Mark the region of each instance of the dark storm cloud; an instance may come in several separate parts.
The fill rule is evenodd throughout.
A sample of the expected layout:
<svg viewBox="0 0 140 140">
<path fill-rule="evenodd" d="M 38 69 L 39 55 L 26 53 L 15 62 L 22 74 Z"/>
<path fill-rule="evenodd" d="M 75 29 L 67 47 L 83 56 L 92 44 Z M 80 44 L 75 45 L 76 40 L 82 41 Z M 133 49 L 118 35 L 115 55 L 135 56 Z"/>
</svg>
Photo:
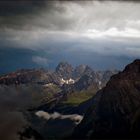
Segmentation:
<svg viewBox="0 0 140 140">
<path fill-rule="evenodd" d="M 80 7 L 81 7 L 85 8 L 83 6 L 88 4 L 88 3 L 94 6 L 94 4 L 93 3 L 97 1 L 84 1 L 64 0 L 66 1 L 60 0 L 56 0 L 58 1 L 52 0 L 53 1 L 45 0 L 40 0 L 42 1 L 36 0 L 10 0 L 12 1 L 6 0 L 7 1 L 2 0 L 1 2 L 0 0 L 0 28 L 7 28 L 24 29 L 30 30 L 34 28 L 41 27 L 52 30 L 62 30 L 75 28 L 72 26 L 76 26 L 76 23 L 77 17 L 70 17 L 69 12 L 66 11 L 69 9 L 73 10 L 76 12 L 76 8 Z M 126 1 L 135 2 L 139 2 L 139 0 L 115 0 L 117 1 L 128 2 Z M 71 9 L 71 4 L 77 5 L 77 7 L 74 7 L 75 9 Z M 97 0 L 101 2 L 106 2 L 106 0 Z M 84 12 L 86 12 L 86 7 Z M 83 13 L 81 13 L 81 17 Z"/>
<path fill-rule="evenodd" d="M 13 28 L 18 28 L 18 27 L 20 28 L 25 25 L 27 21 L 25 20 L 28 20 L 28 24 L 29 23 L 31 19 L 30 18 L 34 17 L 36 14 L 45 8 L 49 9 L 49 7 L 52 8 L 52 7 L 49 3 L 49 6 L 47 6 L 46 1 L 42 0 L 40 3 L 38 0 L 28 0 L 30 1 L 23 0 L 19 0 L 21 1 L 17 0 L 7 1 L 8 0 L 4 1 L 5 0 L 1 1 L 0 2 L 0 25 L 1 27 L 5 27 L 9 26 Z"/>
<path fill-rule="evenodd" d="M 44 0 L 38 1 L 40 0 L 1 0 L 0 3 L 0 15 L 3 16 L 12 16 L 21 14 L 25 14 L 38 11 L 39 10 L 40 10 L 46 6 L 46 1 Z"/>
<path fill-rule="evenodd" d="M 116 27 L 120 29 L 127 27 L 127 20 L 130 21 L 136 21 L 136 24 L 139 17 L 139 6 L 134 6 L 134 4 L 133 3 L 129 3 L 126 1 L 121 4 L 119 2 L 115 1 L 115 3 L 111 3 L 110 1 L 105 1 L 101 2 L 100 0 L 98 1 L 44 1 L 40 1 L 40 2 L 36 0 L 26 1 L 23 0 L 19 1 L 15 0 L 17 1 L 8 1 L 4 2 L 0 1 L 0 34 L 1 32 L 3 37 L 6 33 L 11 34 L 10 30 L 7 29 L 22 30 L 28 30 L 26 31 L 32 30 L 36 31 L 34 30 L 65 31 L 78 31 L 82 32 L 83 30 L 87 30 L 92 28 L 96 29 L 105 30 L 112 27 Z M 138 25 L 134 25 L 136 29 L 137 28 L 140 28 L 138 23 Z M 15 33 L 14 30 L 13 33 Z M 135 1 L 130 1 L 133 2 Z"/>
<path fill-rule="evenodd" d="M 15 0 L 17 1 L 11 1 L 1 2 L 0 0 L 0 27 L 1 31 L 0 32 L 5 32 L 5 29 L 10 28 L 10 29 L 21 30 L 32 30 L 40 28 L 44 28 L 50 30 L 63 30 L 71 28 L 73 25 L 75 21 L 75 19 L 71 18 L 66 18 L 70 15 L 67 15 L 65 6 L 64 5 L 62 6 L 60 5 L 66 3 L 66 1 L 62 2 L 58 1 L 45 1 L 47 0 L 41 1 L 36 1 L 38 0 L 32 1 L 34 0 L 28 1 L 19 1 Z"/>
</svg>

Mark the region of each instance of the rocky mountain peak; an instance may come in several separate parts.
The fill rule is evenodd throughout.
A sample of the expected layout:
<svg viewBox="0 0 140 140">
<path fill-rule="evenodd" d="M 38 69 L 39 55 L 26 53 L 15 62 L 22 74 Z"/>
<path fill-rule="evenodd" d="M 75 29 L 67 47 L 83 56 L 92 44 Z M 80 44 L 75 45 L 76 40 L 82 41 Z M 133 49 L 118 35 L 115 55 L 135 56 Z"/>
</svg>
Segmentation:
<svg viewBox="0 0 140 140">
<path fill-rule="evenodd" d="M 124 71 L 127 72 L 134 72 L 139 73 L 140 71 L 140 59 L 137 59 L 130 64 L 125 67 Z"/>
<path fill-rule="evenodd" d="M 65 78 L 63 79 L 68 79 L 72 77 L 73 68 L 72 65 L 68 64 L 70 63 L 64 62 L 60 62 L 56 68 L 56 72 L 59 76 Z"/>
<path fill-rule="evenodd" d="M 127 65 L 123 71 L 118 73 L 118 74 L 112 76 L 110 82 L 109 80 L 109 84 L 111 81 L 112 83 L 115 82 L 120 82 L 121 81 L 125 83 L 122 84 L 121 82 L 122 86 L 126 83 L 126 80 L 132 82 L 133 80 L 134 83 L 131 84 L 133 84 L 136 82 L 134 81 L 139 80 L 140 76 L 140 60 L 138 59 L 136 60 L 131 63 Z"/>
<path fill-rule="evenodd" d="M 86 66 L 87 65 L 81 65 L 77 66 L 74 70 L 73 77 L 79 77 L 84 73 Z"/>
<path fill-rule="evenodd" d="M 90 67 L 87 65 L 84 72 L 86 75 L 89 75 L 94 72 L 91 67 Z"/>
<path fill-rule="evenodd" d="M 93 72 L 92 68 L 91 68 L 87 65 L 80 65 L 76 67 L 73 73 L 73 77 L 76 79 L 77 78 L 79 78 L 84 75 L 89 75 Z"/>
</svg>

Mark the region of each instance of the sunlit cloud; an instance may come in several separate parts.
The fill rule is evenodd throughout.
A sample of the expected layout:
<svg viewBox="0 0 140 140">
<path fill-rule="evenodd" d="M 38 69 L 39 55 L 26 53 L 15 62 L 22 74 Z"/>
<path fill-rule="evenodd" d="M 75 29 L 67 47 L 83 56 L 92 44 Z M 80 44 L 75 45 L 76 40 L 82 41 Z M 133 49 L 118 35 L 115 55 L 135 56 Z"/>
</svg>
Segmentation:
<svg viewBox="0 0 140 140">
<path fill-rule="evenodd" d="M 140 30 L 138 30 L 131 28 L 125 28 L 124 30 L 120 30 L 114 27 L 115 28 L 109 28 L 108 30 L 102 31 L 94 29 L 90 29 L 86 32 L 85 37 L 86 35 L 91 38 L 107 37 L 114 37 L 118 38 L 122 37 L 122 39 L 125 38 L 130 38 L 134 39 L 132 38 L 138 38 L 139 40 L 140 36 Z"/>
</svg>

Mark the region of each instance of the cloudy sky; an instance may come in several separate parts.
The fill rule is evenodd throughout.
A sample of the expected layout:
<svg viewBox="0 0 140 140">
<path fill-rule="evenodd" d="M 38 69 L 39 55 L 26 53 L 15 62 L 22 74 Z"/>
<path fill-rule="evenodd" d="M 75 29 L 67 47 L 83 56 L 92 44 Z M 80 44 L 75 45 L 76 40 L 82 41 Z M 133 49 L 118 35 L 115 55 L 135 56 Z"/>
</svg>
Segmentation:
<svg viewBox="0 0 140 140">
<path fill-rule="evenodd" d="M 124 0 L 108 1 L 103 0 L 97 1 L 47 1 L 43 0 L 39 2 L 36 0 L 24 1 L 26 0 L 0 1 L 0 71 L 1 73 L 10 71 L 21 68 L 43 67 L 48 68 L 53 68 L 61 61 L 67 61 L 73 65 L 77 65 L 82 63 L 90 65 L 95 69 L 115 69 L 113 68 L 122 69 L 127 64 L 137 58 L 140 58 L 140 11 L 139 13 L 140 3 L 138 0 L 132 1 L 133 0 L 123 1 Z"/>
</svg>

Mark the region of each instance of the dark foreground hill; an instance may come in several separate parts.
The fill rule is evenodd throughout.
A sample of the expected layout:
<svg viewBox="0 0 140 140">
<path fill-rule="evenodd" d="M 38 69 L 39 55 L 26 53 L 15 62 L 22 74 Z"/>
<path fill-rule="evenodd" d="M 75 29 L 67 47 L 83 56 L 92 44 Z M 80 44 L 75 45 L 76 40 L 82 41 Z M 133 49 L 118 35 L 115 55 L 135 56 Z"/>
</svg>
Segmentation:
<svg viewBox="0 0 140 140">
<path fill-rule="evenodd" d="M 124 70 L 121 72 L 111 77 L 111 78 L 105 87 L 97 93 L 95 97 L 92 100 L 92 104 L 86 113 L 83 120 L 82 121 L 76 128 L 73 134 L 72 138 L 81 138 L 85 139 L 89 138 L 93 139 L 94 138 L 135 138 L 139 137 L 140 138 L 140 88 L 140 60 L 135 60 L 134 62 L 126 66 Z"/>
</svg>

